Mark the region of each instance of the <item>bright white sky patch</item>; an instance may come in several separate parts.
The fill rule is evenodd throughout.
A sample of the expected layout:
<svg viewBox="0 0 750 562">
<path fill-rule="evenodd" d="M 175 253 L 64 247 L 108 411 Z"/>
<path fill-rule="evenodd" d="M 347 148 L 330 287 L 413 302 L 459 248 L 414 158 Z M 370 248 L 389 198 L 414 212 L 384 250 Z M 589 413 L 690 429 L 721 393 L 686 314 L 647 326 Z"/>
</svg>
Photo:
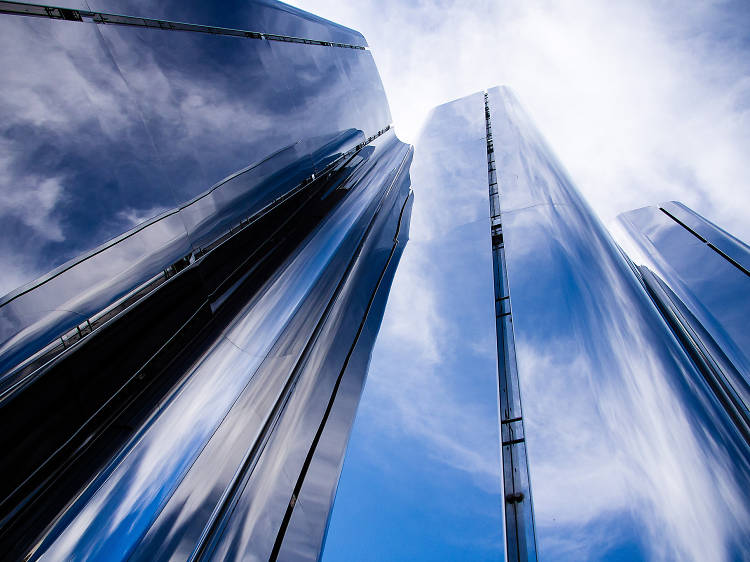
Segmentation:
<svg viewBox="0 0 750 562">
<path fill-rule="evenodd" d="M 435 1 L 363 0 L 343 3 L 336 0 L 292 0 L 292 4 L 362 32 L 368 40 L 388 96 L 397 133 L 404 140 L 415 144 L 420 127 L 432 106 L 502 83 L 513 88 L 590 204 L 606 224 L 619 212 L 672 199 L 681 201 L 744 240 L 750 240 L 750 128 L 750 68 L 746 32 L 749 15 L 736 12 L 732 3 L 636 2 L 500 2 L 476 0 Z"/>
</svg>

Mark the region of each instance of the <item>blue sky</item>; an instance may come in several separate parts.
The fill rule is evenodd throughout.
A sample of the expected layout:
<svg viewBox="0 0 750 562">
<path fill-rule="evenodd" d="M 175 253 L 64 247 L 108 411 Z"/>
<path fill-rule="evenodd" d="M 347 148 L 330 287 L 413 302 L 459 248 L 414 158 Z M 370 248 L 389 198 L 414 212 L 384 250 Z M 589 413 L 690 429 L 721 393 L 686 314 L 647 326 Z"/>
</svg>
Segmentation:
<svg viewBox="0 0 750 562">
<path fill-rule="evenodd" d="M 750 18 L 748 6 L 731 2 L 600 2 L 378 1 L 293 0 L 292 4 L 361 31 L 368 41 L 383 79 L 397 133 L 406 142 L 416 143 L 429 110 L 437 105 L 501 83 L 512 87 L 590 205 L 605 223 L 610 223 L 618 213 L 667 200 L 680 200 L 744 240 L 750 239 L 750 165 L 750 55 L 747 34 Z M 428 263 L 431 207 L 419 193 L 429 191 L 417 181 L 411 240 L 396 276 L 346 460 L 324 560 L 392 559 L 396 545 L 407 548 L 396 558 L 409 560 L 474 559 L 498 557 L 491 526 L 498 514 L 480 512 L 496 492 L 492 485 L 497 458 L 482 445 L 496 419 L 481 398 L 457 392 L 462 372 L 428 367 L 446 360 L 453 311 L 440 302 L 441 288 Z M 421 372 L 403 371 L 404 343 L 427 368 Z M 492 342 L 477 342 L 477 347 L 491 348 Z M 460 544 L 461 535 L 476 542 Z"/>
</svg>

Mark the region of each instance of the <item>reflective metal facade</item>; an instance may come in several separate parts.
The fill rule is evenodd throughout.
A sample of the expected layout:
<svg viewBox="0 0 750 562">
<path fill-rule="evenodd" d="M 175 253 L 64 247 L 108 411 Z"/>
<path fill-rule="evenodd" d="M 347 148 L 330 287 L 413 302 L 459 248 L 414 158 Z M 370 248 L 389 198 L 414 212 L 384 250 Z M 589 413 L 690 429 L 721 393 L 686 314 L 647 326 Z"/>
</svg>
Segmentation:
<svg viewBox="0 0 750 562">
<path fill-rule="evenodd" d="M 500 431 L 497 423 L 498 393 L 493 296 L 493 263 L 488 212 L 486 130 L 482 93 L 434 107 L 417 141 L 410 173 L 415 194 L 409 243 L 395 278 L 383 322 L 384 334 L 375 345 L 369 378 L 349 444 L 322 558 L 324 562 L 403 560 L 421 562 L 445 560 L 502 561 L 504 552 L 503 495 L 500 478 Z"/>
<path fill-rule="evenodd" d="M 496 375 L 498 415 L 494 444 L 467 439 L 467 455 L 473 446 L 494 452 L 502 495 L 488 489 L 481 497 L 503 517 L 506 560 L 746 560 L 750 554 L 750 446 L 747 428 L 747 322 L 750 297 L 748 247 L 677 203 L 625 213 L 617 230 L 619 246 L 589 208 L 510 90 L 492 87 L 484 96 L 477 94 L 441 106 L 433 112 L 415 149 L 414 186 L 430 200 L 416 203 L 423 233 L 413 235 L 426 262 L 440 264 L 433 284 L 448 326 L 452 326 L 457 348 L 441 352 L 436 361 L 442 379 L 478 388 Z M 497 335 L 497 371 L 477 361 L 471 351 L 488 331 Z M 484 289 L 494 280 L 495 325 L 476 308 L 475 300 L 492 312 L 492 292 Z M 395 527 L 386 531 L 390 541 L 398 542 L 401 531 Z M 474 406 L 475 402 L 463 394 L 456 403 Z M 427 474 L 437 462 L 425 461 L 422 469 Z M 462 482 L 466 495 L 476 491 Z M 355 493 L 345 486 L 339 493 Z"/>
<path fill-rule="evenodd" d="M 665 317 L 641 273 L 624 254 L 589 209 L 510 91 L 496 88 L 488 92 L 508 288 L 527 455 L 537 553 L 539 559 L 644 559 L 741 560 L 747 556 L 750 542 L 750 446 L 742 424 Z M 726 299 L 747 307 L 748 282 L 730 281 L 725 270 L 709 272 L 715 289 L 701 294 L 708 304 Z M 691 264 L 682 260 L 690 248 L 679 249 L 662 238 L 661 250 L 677 270 L 688 271 Z"/>
<path fill-rule="evenodd" d="M 272 1 L 206 3 L 67 0 L 57 7 L 0 1 L 2 183 L 0 341 L 0 549 L 10 559 L 316 559 L 319 555 L 349 433 L 391 281 L 408 236 L 412 199 L 409 172 L 412 149 L 396 139 L 378 73 L 361 34 Z M 494 532 L 483 554 L 514 560 L 648 559 L 747 560 L 750 541 L 750 334 L 749 247 L 677 202 L 622 214 L 613 240 L 586 204 L 509 89 L 494 88 L 435 109 L 418 145 L 414 182 L 430 199 L 426 206 L 431 233 L 419 246 L 457 327 L 454 346 L 429 368 L 454 377 L 462 399 L 499 417 L 494 428 L 471 428 L 470 446 L 496 456 L 497 483 L 479 486 L 462 482 L 453 493 L 472 493 Z M 479 354 L 486 336 L 496 338 L 497 355 Z"/>
<path fill-rule="evenodd" d="M 750 248 L 743 243 L 678 202 L 667 202 L 657 206 L 638 209 L 620 215 L 614 231 L 618 241 L 638 265 L 644 282 L 655 301 L 677 335 L 694 358 L 745 432 L 750 438 L 750 331 L 747 326 L 750 315 Z"/>
<path fill-rule="evenodd" d="M 385 96 L 371 55 L 361 34 L 272 1 L 205 3 L 90 0 L 65 2 L 59 8 L 0 1 L 0 59 L 5 80 L 0 92 L 3 173 L 0 248 L 4 270 L 0 314 L 0 473 L 0 548 L 7 557 L 38 559 L 315 559 L 319 554 L 350 428 L 395 267 L 406 242 L 412 201 L 409 176 L 412 149 L 395 138 Z"/>
</svg>

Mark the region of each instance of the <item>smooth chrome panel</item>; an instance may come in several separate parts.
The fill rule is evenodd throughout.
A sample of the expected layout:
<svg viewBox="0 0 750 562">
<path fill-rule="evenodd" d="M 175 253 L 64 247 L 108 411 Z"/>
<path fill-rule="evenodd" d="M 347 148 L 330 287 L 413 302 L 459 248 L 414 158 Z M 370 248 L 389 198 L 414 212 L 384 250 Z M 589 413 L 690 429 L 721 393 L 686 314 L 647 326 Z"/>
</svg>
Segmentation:
<svg viewBox="0 0 750 562">
<path fill-rule="evenodd" d="M 500 197 L 492 129 L 492 118 L 489 101 L 489 95 L 484 93 L 484 104 L 486 126 L 488 177 L 493 265 L 499 388 L 499 412 L 501 432 L 502 468 L 504 496 L 506 559 L 510 561 L 533 560 L 537 558 L 535 541 L 532 496 L 530 487 L 522 405 L 516 360 L 515 344 L 513 330 L 512 302 L 508 284 L 503 231 L 503 216 L 500 209 Z"/>
<path fill-rule="evenodd" d="M 56 8 L 65 8 L 78 11 L 90 16 L 92 12 L 115 17 L 106 19 L 120 21 L 116 16 L 127 16 L 130 20 L 130 25 L 148 25 L 157 28 L 161 27 L 155 20 L 159 20 L 165 29 L 170 29 L 169 24 L 181 23 L 222 29 L 255 32 L 329 43 L 338 43 L 362 49 L 367 47 L 367 42 L 360 33 L 289 5 L 271 0 L 227 0 L 217 4 L 193 1 L 169 0 L 153 3 L 146 0 L 58 0 L 52 2 L 18 2 L 10 0 L 7 6 L 0 6 L 15 13 L 28 13 L 43 17 L 66 18 Z M 46 12 L 45 7 L 52 7 L 52 15 Z M 145 20 L 152 20 L 146 24 Z"/>
<path fill-rule="evenodd" d="M 346 442 L 394 270 L 408 236 L 411 148 L 396 139 L 380 78 L 361 35 L 288 6 L 264 0 L 211 6 L 195 2 L 165 2 L 141 12 L 142 2 L 94 0 L 82 4 L 84 21 L 65 21 L 76 14 L 58 10 L 49 17 L 0 16 L 0 40 L 9 83 L 1 94 L 3 161 L 11 173 L 0 192 L 7 201 L 0 257 L 9 265 L 18 252 L 28 259 L 5 289 L 38 278 L 0 300 L 0 417 L 4 424 L 0 520 L 0 544 L 5 552 L 29 559 L 204 559 L 210 557 L 285 557 L 289 549 L 308 559 L 319 555 Z M 174 30 L 160 19 L 289 35 L 299 39 L 211 35 L 210 29 Z M 141 23 L 127 17 L 115 25 L 92 23 L 90 9 L 155 18 Z"/>
<path fill-rule="evenodd" d="M 382 213 L 377 213 L 373 227 L 368 226 L 361 250 L 352 248 L 356 255 L 368 255 L 366 261 L 360 258 L 350 264 L 341 262 L 349 268 L 331 306 L 325 313 L 314 335 L 295 369 L 294 391 L 264 449 L 264 455 L 247 479 L 233 509 L 242 516 L 230 518 L 221 525 L 214 542 L 207 549 L 207 556 L 219 560 L 253 557 L 259 559 L 273 558 L 277 554 L 286 529 L 281 522 L 290 517 L 298 492 L 290 490 L 282 503 L 257 501 L 257 495 L 279 488 L 285 489 L 284 475 L 290 476 L 297 488 L 302 482 L 300 472 L 306 471 L 307 457 L 329 401 L 338 384 L 337 380 L 352 342 L 367 312 L 370 294 L 359 292 L 359 287 L 376 287 L 381 274 L 386 267 L 397 225 L 392 219 L 398 219 L 408 193 L 408 179 L 375 172 L 363 178 L 357 186 L 365 192 L 374 189 L 382 190 L 382 180 L 388 185 L 395 179 L 399 179 L 389 190 Z M 383 171 L 398 169 L 410 156 L 401 149 L 393 151 L 391 157 L 399 160 L 386 165 L 389 157 L 383 157 Z M 382 222 L 391 217 L 385 226 L 392 239 L 386 254 L 378 245 Z M 278 520 L 283 529 L 278 537 L 270 536 L 266 529 L 269 524 Z M 335 486 L 338 472 L 329 474 L 329 485 Z M 371 216 L 375 208 L 363 212 L 363 217 Z M 319 540 L 314 549 L 316 557 L 320 547 Z M 320 522 L 321 539 L 325 516 Z M 382 201 L 373 201 L 379 207 Z"/>
<path fill-rule="evenodd" d="M 20 380 L 17 371 L 7 372 L 49 343 L 59 344 L 61 336 L 78 325 L 95 325 L 98 314 L 142 285 L 147 284 L 157 276 L 163 278 L 165 268 L 191 252 L 191 246 L 179 213 L 171 212 L 118 238 L 114 243 L 91 252 L 86 260 L 75 260 L 52 271 L 44 283 L 7 301 L 0 309 L 0 331 L 3 342 L 0 346 L 0 388 L 5 393 L 12 385 Z"/>
<path fill-rule="evenodd" d="M 187 373 L 183 384 L 164 404 L 46 535 L 33 556 L 46 559 L 127 557 L 134 554 L 149 560 L 153 555 L 183 557 L 202 543 L 203 522 L 228 485 L 242 458 L 242 448 L 251 451 L 260 437 L 259 431 L 270 414 L 268 397 L 280 394 L 285 379 L 279 375 L 294 367 L 287 360 L 299 352 L 307 337 L 293 329 L 286 338 L 297 350 L 278 348 L 278 338 L 289 330 L 295 316 L 314 321 L 322 313 L 310 311 L 309 306 L 321 307 L 334 289 L 383 192 L 407 154 L 406 147 L 392 133 L 379 141 L 370 166 L 364 161 L 359 166 L 367 169 L 363 177 L 352 176 L 356 186 L 341 204 L 259 294 Z M 304 456 L 310 442 L 293 445 L 300 429 L 285 433 L 287 443 L 274 450 L 271 444 L 280 438 L 275 427 L 252 476 L 265 467 L 274 467 L 271 487 L 250 482 L 245 489 L 257 502 L 237 512 L 244 522 L 257 511 L 265 512 L 274 504 L 271 489 L 290 494 L 301 461 L 291 462 L 284 458 L 293 453 Z M 319 394 L 296 406 L 294 400 L 285 406 L 286 419 L 303 421 L 324 405 L 330 390 L 322 383 L 309 387 Z M 321 359 L 329 356 L 337 341 L 352 341 L 357 326 L 332 324 L 330 336 L 317 352 Z M 263 544 L 272 545 L 276 536 L 264 517 L 258 541 L 239 547 L 238 557 Z M 350 303 L 345 310 L 362 315 L 365 310 Z M 354 283 L 351 287 L 373 287 L 372 279 Z M 227 449 L 228 443 L 234 443 L 229 457 L 215 453 Z M 197 502 L 194 509 L 184 511 L 186 500 Z M 317 370 L 314 361 L 310 368 L 310 386 Z M 293 397 L 304 396 L 303 390 L 295 390 Z M 206 503 L 206 494 L 213 495 L 212 503 Z M 409 185 L 401 183 L 401 194 Z M 277 388 L 269 394 L 268 384 Z M 255 428 L 248 434 L 242 427 Z M 174 541 L 178 530 L 182 540 Z M 158 540 L 148 538 L 152 532 Z"/>
<path fill-rule="evenodd" d="M 79 5 L 74 7 L 118 14 L 154 18 L 212 26 L 263 32 L 297 37 L 367 46 L 366 40 L 359 32 L 329 21 L 290 5 L 270 0 L 254 0 L 250 2 L 242 0 L 226 0 L 219 3 L 207 2 L 188 2 L 180 0 L 168 0 L 155 3 L 145 0 L 87 0 L 88 7 Z M 73 7 L 75 0 L 67 0 Z"/>
<path fill-rule="evenodd" d="M 0 224 L 0 257 L 8 266 L 0 293 L 27 283 L 0 300 L 0 371 L 5 372 L 99 312 L 103 307 L 130 293 L 191 252 L 201 252 L 229 230 L 389 125 L 390 116 L 370 51 L 131 27 L 5 15 L 0 20 L 0 45 L 7 68 L 2 107 L 6 183 L 0 187 L 7 201 Z M 277 23 L 277 32 L 303 34 L 314 29 L 339 29 L 288 6 L 269 2 L 246 2 L 232 10 L 181 2 L 153 7 L 157 11 L 175 10 L 192 17 L 207 17 L 215 26 L 221 18 L 257 17 L 256 23 Z M 125 9 L 139 3 L 115 3 Z M 122 234 L 128 241 L 114 245 Z M 88 263 L 77 263 L 91 253 Z"/>
<path fill-rule="evenodd" d="M 657 207 L 646 207 L 621 214 L 618 218 L 617 240 L 638 265 L 647 266 L 666 283 L 678 301 L 688 309 L 693 327 L 707 332 L 704 345 L 717 347 L 722 351 L 711 353 L 721 362 L 719 355 L 725 355 L 731 365 L 727 370 L 739 372 L 739 379 L 728 373 L 736 390 L 742 397 L 746 411 L 750 405 L 750 331 L 747 326 L 750 315 L 750 275 L 741 269 L 750 266 L 750 248 L 680 204 L 664 203 Z"/>
<path fill-rule="evenodd" d="M 489 91 L 515 338 L 539 557 L 543 560 L 619 559 L 742 560 L 750 543 L 750 448 L 662 319 L 631 267 L 581 197 L 509 90 L 496 88 Z"/>
<path fill-rule="evenodd" d="M 411 176 L 415 194 L 409 243 L 390 293 L 406 300 L 406 308 L 386 308 L 383 327 L 390 335 L 376 344 L 361 408 L 371 415 L 359 414 L 351 437 L 325 543 L 322 560 L 499 560 L 503 558 L 503 497 L 501 483 L 492 273 L 485 131 L 482 93 L 436 107 L 428 118 L 416 146 Z M 319 514 L 318 499 L 301 495 L 300 520 L 313 520 Z M 283 554 L 296 559 L 308 536 L 293 535 Z M 309 481 L 319 499 L 329 492 Z M 398 398 L 380 394 L 384 386 L 399 394 Z M 427 354 L 422 341 L 435 341 Z M 335 468 L 337 459 L 332 455 L 327 462 Z"/>
<path fill-rule="evenodd" d="M 374 295 L 370 310 L 355 347 L 347 359 L 347 364 L 341 376 L 341 382 L 329 415 L 300 491 L 291 520 L 278 556 L 278 560 L 316 560 L 320 557 L 312 555 L 321 549 L 329 519 L 338 481 L 331 478 L 332 474 L 340 474 L 353 420 L 361 397 L 371 353 L 381 322 L 388 292 L 400 255 L 408 238 L 410 215 L 413 198 L 410 198 L 400 217 L 401 226 L 397 232 L 397 245 L 393 247 L 394 240 L 389 236 L 391 229 L 386 229 L 378 242 L 378 254 L 391 260 L 380 282 L 378 293 Z"/>
<path fill-rule="evenodd" d="M 676 219 L 692 230 L 727 256 L 746 271 L 750 270 L 750 247 L 743 242 L 678 201 L 670 201 L 659 204 L 660 208 L 669 213 Z"/>
</svg>

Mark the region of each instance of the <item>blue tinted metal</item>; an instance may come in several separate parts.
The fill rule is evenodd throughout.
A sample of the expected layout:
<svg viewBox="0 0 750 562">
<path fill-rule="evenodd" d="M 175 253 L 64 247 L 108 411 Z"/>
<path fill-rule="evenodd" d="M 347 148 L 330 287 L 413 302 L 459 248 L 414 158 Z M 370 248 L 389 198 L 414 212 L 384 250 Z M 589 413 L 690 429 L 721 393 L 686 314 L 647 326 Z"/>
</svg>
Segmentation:
<svg viewBox="0 0 750 562">
<path fill-rule="evenodd" d="M 279 560 L 312 559 L 310 554 L 321 548 L 336 490 L 336 484 L 329 477 L 330 473 L 340 474 L 353 418 L 360 399 L 373 343 L 375 339 L 386 302 L 384 291 L 379 291 L 370 304 L 370 312 L 367 323 L 362 327 L 357 346 L 348 358 L 347 369 L 343 376 L 336 402 L 332 405 L 329 420 L 320 439 L 320 444 L 314 457 L 310 459 L 309 468 L 297 501 L 302 509 L 295 510 L 286 539 L 279 553 Z M 390 285 L 397 261 L 408 237 L 412 198 L 403 209 L 400 218 L 400 227 L 397 232 L 398 244 L 395 252 L 390 253 L 388 266 L 379 282 L 384 289 Z M 388 236 L 381 236 L 378 245 L 384 255 L 392 243 Z M 303 532 L 309 528 L 313 532 Z"/>
<path fill-rule="evenodd" d="M 306 42 L 313 44 L 327 43 L 355 48 L 366 48 L 367 44 L 363 36 L 356 31 L 323 19 L 294 7 L 270 0 L 255 0 L 251 2 L 233 0 L 216 4 L 170 0 L 156 4 L 141 0 L 61 0 L 51 5 L 1 0 L 0 12 L 29 15 L 76 22 L 92 20 L 99 23 L 150 27 L 156 29 L 176 30 L 232 35 L 240 37 L 262 35 L 273 40 Z"/>
<path fill-rule="evenodd" d="M 737 407 L 744 412 L 746 423 L 750 420 L 750 335 L 747 329 L 747 319 L 750 314 L 750 275 L 743 264 L 750 265 L 750 250 L 741 242 L 680 204 L 672 202 L 655 207 L 647 207 L 622 214 L 619 218 L 618 240 L 636 263 L 652 270 L 645 279 L 656 292 L 655 297 L 661 305 L 676 310 L 680 318 L 679 323 L 691 331 L 696 342 L 715 365 L 728 392 L 736 396 Z M 667 285 L 663 290 L 658 287 L 662 284 Z"/>
<path fill-rule="evenodd" d="M 0 300 L 0 421 L 1 425 L 0 548 L 10 556 L 51 559 L 275 557 L 318 556 L 347 438 L 393 273 L 407 238 L 411 204 L 409 174 L 412 151 L 389 130 L 390 113 L 369 51 L 321 42 L 338 41 L 362 44 L 361 35 L 277 2 L 250 2 L 219 8 L 193 3 L 162 4 L 142 15 L 139 3 L 101 1 L 75 12 L 51 10 L 34 17 L 3 15 L 0 24 L 8 87 L 3 90 L 4 156 L 12 175 L 0 189 L 10 204 L 5 209 L 3 261 L 11 266 L 21 254 L 27 266 L 5 289 L 39 277 Z M 158 23 L 167 18 L 205 26 L 222 26 L 295 36 L 263 38 Z M 121 11 L 129 17 L 104 19 L 88 10 Z"/>
<path fill-rule="evenodd" d="M 512 299 L 513 321 L 539 558 L 552 560 L 664 558 L 742 560 L 750 537 L 750 449 L 737 426 L 665 323 L 633 270 L 577 193 L 573 185 L 508 89 L 491 89 L 489 93 L 509 287 Z"/>
<path fill-rule="evenodd" d="M 503 226 L 503 215 L 500 209 L 500 194 L 495 157 L 489 96 L 485 92 L 484 97 L 486 129 L 488 173 L 494 284 L 495 288 L 495 308 L 497 340 L 499 393 L 499 409 L 501 434 L 502 462 L 505 508 L 506 559 L 511 560 L 536 560 L 532 499 L 530 488 L 521 395 L 519 386 L 513 328 L 512 302 L 508 282 Z"/>
<path fill-rule="evenodd" d="M 501 486 L 499 425 L 497 418 L 497 367 L 494 347 L 493 294 L 484 110 L 481 93 L 434 108 L 417 143 L 411 173 L 415 196 L 409 245 L 404 258 L 409 276 L 401 268 L 395 279 L 391 294 L 429 298 L 430 307 L 408 306 L 408 319 L 397 315 L 399 311 L 387 308 L 383 328 L 393 330 L 396 326 L 417 332 L 409 342 L 384 344 L 380 339 L 373 353 L 370 380 L 388 379 L 405 398 L 405 406 L 424 427 L 421 431 L 387 431 L 390 424 L 400 425 L 402 417 L 389 418 L 394 405 L 367 388 L 363 396 L 363 407 L 377 411 L 382 425 L 374 425 L 372 417 L 357 419 L 348 450 L 326 541 L 322 560 L 497 560 L 503 558 L 503 494 Z M 436 351 L 427 358 L 411 344 L 422 340 L 422 334 L 441 334 Z M 432 420 L 440 420 L 439 428 L 433 430 Z M 310 520 L 319 511 L 311 509 Z M 305 502 L 302 513 L 309 511 Z"/>
<path fill-rule="evenodd" d="M 73 557 L 106 558 L 115 553 L 129 554 L 149 527 L 154 527 L 154 520 L 190 468 L 196 469 L 196 459 L 244 389 L 256 398 L 265 394 L 256 388 L 263 381 L 253 375 L 271 351 L 274 342 L 324 274 L 338 280 L 340 275 L 328 263 L 337 261 L 343 266 L 346 260 L 335 256 L 357 240 L 344 241 L 363 229 L 354 227 L 357 222 L 369 221 L 372 211 L 368 211 L 382 187 L 382 176 L 374 172 L 367 183 L 348 196 L 332 218 L 324 223 L 313 238 L 303 244 L 303 249 L 278 275 L 272 286 L 256 300 L 250 302 L 242 313 L 198 362 L 187 376 L 188 382 L 156 413 L 154 418 L 133 441 L 133 445 L 120 455 L 91 487 L 97 491 L 81 499 L 66 515 L 63 530 L 53 529 L 38 551 L 56 560 Z M 216 456 L 209 455 L 206 470 L 188 489 L 192 497 L 198 488 L 215 489 L 210 477 L 217 474 L 214 467 Z M 296 449 L 288 443 L 266 461 L 276 463 Z M 250 547 L 259 548 L 257 541 L 236 547 L 238 556 L 245 556 Z M 289 411 L 314 414 L 310 407 L 289 405 Z M 260 429 L 262 423 L 255 416 L 264 412 L 256 406 L 255 415 L 246 420 Z M 275 537 L 263 525 L 259 530 L 264 541 L 273 541 Z M 244 521 L 259 505 L 242 511 Z M 390 170 L 388 158 L 378 158 L 380 165 Z M 87 532 L 81 535 L 79 521 L 86 521 Z M 351 330 L 342 329 L 342 339 L 351 338 Z M 171 526 L 175 522 L 167 511 L 164 516 Z M 330 390 L 316 385 L 316 391 L 330 394 Z M 294 466 L 285 461 L 286 470 L 295 473 Z M 284 379 L 274 376 L 274 383 L 279 387 Z M 389 144 L 403 146 L 391 136 Z M 200 536 L 192 537 L 190 544 L 195 545 Z M 267 376 L 276 375 L 277 370 L 269 370 Z M 321 406 L 320 399 L 312 402 Z"/>
<path fill-rule="evenodd" d="M 659 208 L 699 236 L 705 239 L 707 243 L 723 254 L 737 266 L 746 271 L 750 271 L 750 247 L 719 227 L 693 211 L 678 201 L 671 201 L 660 204 Z"/>
<path fill-rule="evenodd" d="M 345 43 L 355 45 L 367 46 L 365 39 L 359 32 L 331 22 L 292 6 L 271 0 L 255 0 L 251 2 L 240 0 L 225 1 L 220 3 L 188 2 L 173 0 L 154 4 L 145 0 L 87 0 L 90 9 L 99 11 L 206 25 L 271 33 L 296 37 Z"/>
<path fill-rule="evenodd" d="M 387 126 L 390 115 L 369 51 L 109 25 L 60 21 L 38 18 L 5 16 L 1 22 L 4 52 L 11 65 L 3 102 L 9 171 L 7 185 L 25 186 L 25 193 L 11 198 L 3 221 L 2 254 L 13 267 L 5 279 L 4 291 L 51 271 L 55 280 L 41 290 L 28 292 L 40 279 L 4 298 L 0 310 L 0 368 L 5 372 L 53 341 L 86 322 L 107 304 L 138 290 L 163 269 L 193 251 L 199 253 L 227 231 L 287 193 L 294 186 Z M 122 248 L 108 252 L 106 272 L 94 261 L 70 271 L 85 252 L 100 253 L 114 236 L 127 231 L 146 263 L 140 265 Z M 286 22 L 287 6 L 245 3 L 240 11 L 274 13 L 273 21 Z M 144 222 L 178 209 L 181 214 L 143 229 Z M 42 293 L 54 295 L 54 313 Z M 109 287 L 99 283 L 100 278 L 113 280 Z M 83 297 L 83 287 L 96 295 Z M 193 7 L 200 15 L 208 8 Z"/>
</svg>

